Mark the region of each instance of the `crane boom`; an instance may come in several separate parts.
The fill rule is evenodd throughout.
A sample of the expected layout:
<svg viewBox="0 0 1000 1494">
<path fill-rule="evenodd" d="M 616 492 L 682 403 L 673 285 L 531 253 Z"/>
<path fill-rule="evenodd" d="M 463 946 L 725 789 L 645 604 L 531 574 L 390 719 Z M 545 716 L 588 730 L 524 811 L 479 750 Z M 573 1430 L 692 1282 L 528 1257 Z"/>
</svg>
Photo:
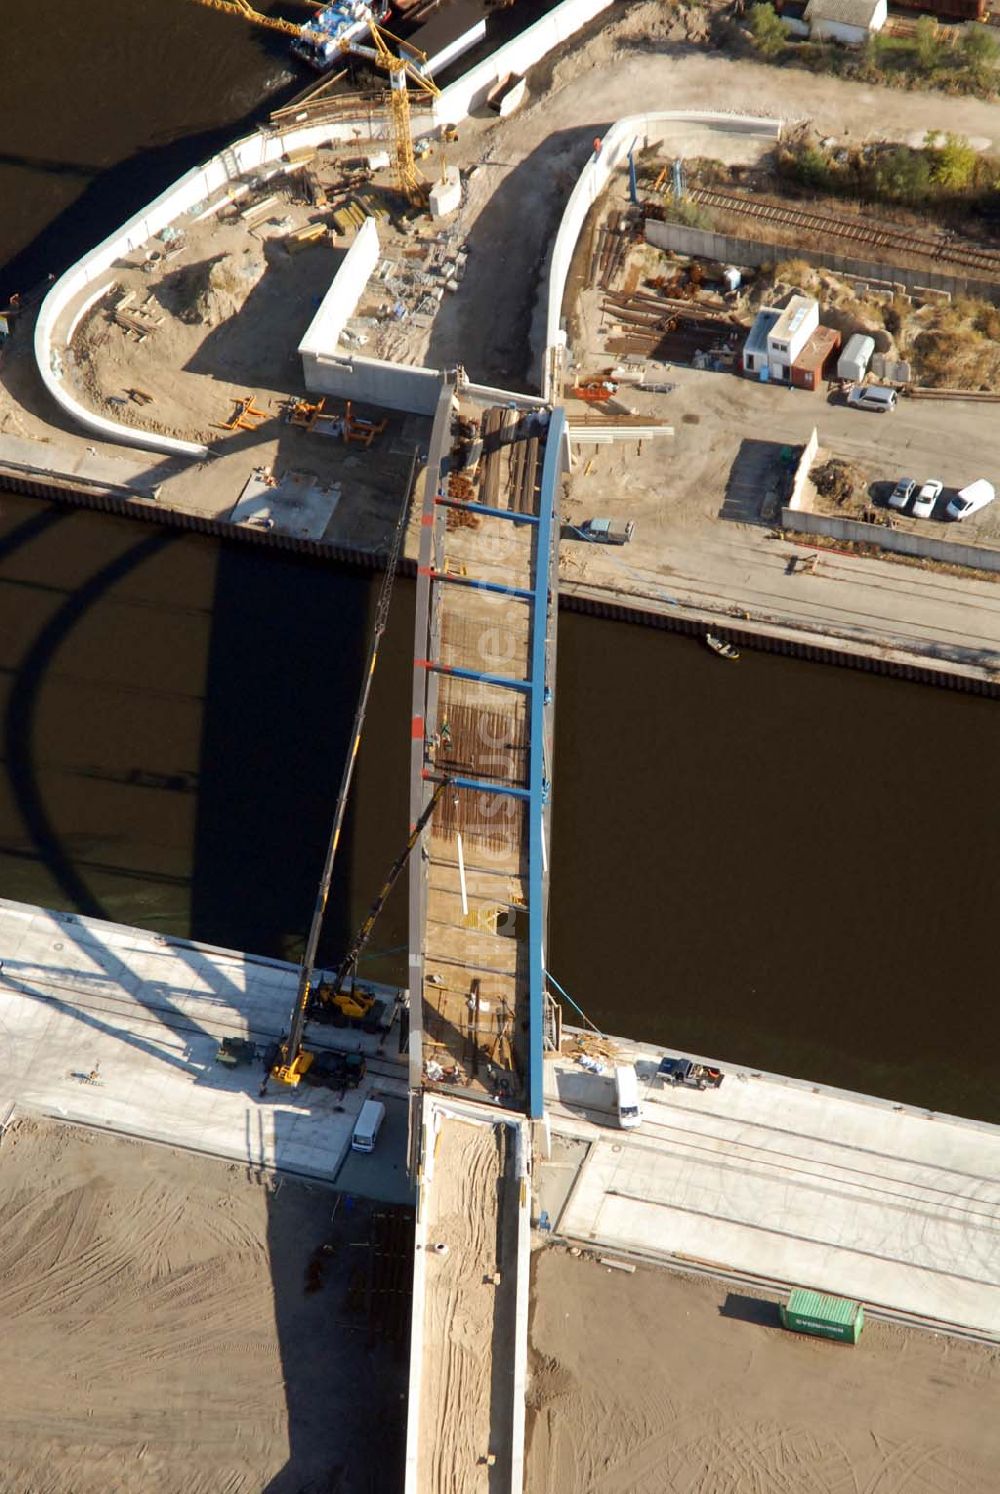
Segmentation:
<svg viewBox="0 0 1000 1494">
<path fill-rule="evenodd" d="M 418 455 L 415 451 L 379 594 L 364 680 L 355 713 L 349 750 L 343 769 L 334 818 L 299 976 L 299 981 L 287 1039 L 282 1042 L 277 1061 L 272 1070 L 274 1077 L 282 1082 L 293 1085 L 298 1083 L 302 1070 L 299 1063 L 318 946 L 358 751 L 362 737 L 368 702 L 382 638 L 387 625 L 393 586 L 407 521 Z"/>
<path fill-rule="evenodd" d="M 412 829 L 404 847 L 393 863 L 365 918 L 356 933 L 338 968 L 332 984 L 332 990 L 335 995 L 340 992 L 349 973 L 358 962 L 367 944 L 379 916 L 399 876 L 406 866 L 412 853 L 432 815 L 443 792 L 450 782 L 450 777 L 438 781 L 431 797 Z"/>
<path fill-rule="evenodd" d="M 270 17 L 254 9 L 248 0 L 195 0 L 196 3 L 242 18 L 262 27 L 278 31 L 297 38 L 301 33 L 301 26 L 280 18 Z"/>
</svg>

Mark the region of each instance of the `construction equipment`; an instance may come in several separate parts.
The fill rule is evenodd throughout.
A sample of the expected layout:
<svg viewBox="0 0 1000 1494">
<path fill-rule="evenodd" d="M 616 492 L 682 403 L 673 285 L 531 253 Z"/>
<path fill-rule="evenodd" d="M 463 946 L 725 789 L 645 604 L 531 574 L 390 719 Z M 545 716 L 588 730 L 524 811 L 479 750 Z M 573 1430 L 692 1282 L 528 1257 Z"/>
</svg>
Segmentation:
<svg viewBox="0 0 1000 1494">
<path fill-rule="evenodd" d="M 332 52 L 338 51 L 363 58 L 389 77 L 388 109 L 393 142 L 394 163 L 397 186 L 402 195 L 414 206 L 424 205 L 425 188 L 416 171 L 410 117 L 408 81 L 433 98 L 441 93 L 431 78 L 421 71 L 420 64 L 427 61 L 426 55 L 382 28 L 378 17 L 388 14 L 388 10 L 368 5 L 356 8 L 358 13 L 343 36 L 323 30 L 308 33 L 313 43 L 325 43 Z M 269 17 L 254 9 L 247 0 L 197 0 L 195 2 L 247 20 L 251 23 L 290 34 L 302 45 L 303 28 L 285 20 Z M 351 32 L 364 21 L 371 36 L 371 46 L 352 40 Z M 405 49 L 405 55 L 397 55 L 389 44 Z"/>
<path fill-rule="evenodd" d="M 427 63 L 426 55 L 398 39 L 378 24 L 371 14 L 367 21 L 373 45 L 366 46 L 351 40 L 342 41 L 341 46 L 344 51 L 368 60 L 377 68 L 388 73 L 390 85 L 388 104 L 393 143 L 394 168 L 398 190 L 414 206 L 424 205 L 426 187 L 417 175 L 410 121 L 408 80 L 431 97 L 439 97 L 440 91 L 432 79 L 420 70 L 419 63 Z M 399 56 L 390 48 L 389 41 L 405 48 L 407 55 Z"/>
<path fill-rule="evenodd" d="M 424 829 L 430 820 L 445 789 L 451 780 L 443 777 L 436 785 L 430 799 L 412 829 L 402 850 L 393 863 L 368 912 L 341 961 L 332 982 L 323 983 L 316 988 L 309 1014 L 315 1016 L 323 1003 L 330 1003 L 348 1018 L 361 1019 L 369 1015 L 376 1000 L 370 993 L 345 988 L 345 982 L 356 966 L 367 944 L 379 916 L 399 876 L 404 869 Z"/>
<path fill-rule="evenodd" d="M 327 1016 L 335 1013 L 345 1021 L 361 1022 L 371 1018 L 380 1004 L 371 992 L 352 985 L 348 990 L 338 990 L 333 982 L 322 982 L 316 988 L 310 1015 L 321 1022 Z"/>
<path fill-rule="evenodd" d="M 268 412 L 257 408 L 254 403 L 254 395 L 250 394 L 244 398 L 235 399 L 235 413 L 228 422 L 220 423 L 219 428 L 229 431 L 241 430 L 255 431 L 261 422 L 269 418 Z"/>
<path fill-rule="evenodd" d="M 302 1051 L 302 1041 L 309 1008 L 316 957 L 357 755 L 361 740 L 380 644 L 387 626 L 393 585 L 407 522 L 417 464 L 417 454 L 415 450 L 379 594 L 364 680 L 355 713 L 350 744 L 342 775 L 334 818 L 305 948 L 288 1035 L 279 1042 L 277 1053 L 268 1065 L 268 1072 L 280 1082 L 296 1086 L 312 1063 L 313 1055 Z"/>
<path fill-rule="evenodd" d="M 256 25 L 281 32 L 296 38 L 301 34 L 301 26 L 276 17 L 267 16 L 256 10 L 249 4 L 249 0 L 196 0 L 197 3 L 246 20 Z"/>
<path fill-rule="evenodd" d="M 288 423 L 306 431 L 342 438 L 347 444 L 356 443 L 368 448 L 376 437 L 384 432 L 389 421 L 385 418 L 377 422 L 354 416 L 352 402 L 347 400 L 342 413 L 326 412 L 325 396 L 313 403 L 303 399 L 293 399 L 287 409 L 286 419 Z"/>
<path fill-rule="evenodd" d="M 249 1039 L 227 1036 L 222 1039 L 216 1054 L 216 1062 L 228 1067 L 235 1067 L 254 1063 L 258 1056 L 258 1046 Z"/>
</svg>

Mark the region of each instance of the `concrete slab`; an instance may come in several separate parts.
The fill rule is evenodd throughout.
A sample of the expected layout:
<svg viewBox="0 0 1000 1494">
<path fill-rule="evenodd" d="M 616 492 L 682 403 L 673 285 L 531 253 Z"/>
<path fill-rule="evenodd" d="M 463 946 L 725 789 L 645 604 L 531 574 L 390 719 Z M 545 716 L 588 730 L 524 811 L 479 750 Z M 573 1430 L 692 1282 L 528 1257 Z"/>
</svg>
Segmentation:
<svg viewBox="0 0 1000 1494">
<path fill-rule="evenodd" d="M 373 1091 L 403 1100 L 406 1094 L 406 1070 L 400 1059 L 378 1053 L 381 1037 L 349 1029 L 310 1029 L 312 1047 L 366 1051 L 369 1070 L 363 1085 L 341 1097 L 321 1088 L 280 1089 L 272 1082 L 265 1096 L 258 1094 L 264 1071 L 260 1064 L 230 1070 L 214 1062 L 222 1036 L 249 1036 L 262 1047 L 285 1031 L 297 984 L 297 966 L 0 900 L 0 1115 L 10 1105 L 264 1167 L 333 1181 L 349 1149 L 351 1131 L 360 1106 Z M 362 1177 L 350 1186 L 364 1193 Z"/>
<path fill-rule="evenodd" d="M 0 466 L 26 472 L 44 470 L 61 478 L 74 479 L 123 492 L 151 492 L 177 465 L 149 453 L 132 456 L 126 454 L 110 456 L 107 447 L 46 441 L 44 445 L 37 441 L 1 434 L 0 439 Z"/>
<path fill-rule="evenodd" d="M 659 1051 L 619 1042 L 623 1055 L 636 1061 L 644 1110 L 642 1126 L 626 1133 L 616 1128 L 609 1077 L 584 1072 L 566 1058 L 547 1067 L 547 1099 L 553 1132 L 592 1141 L 555 1228 L 564 1236 L 665 1258 L 689 1260 L 854 1297 L 870 1304 L 1000 1337 L 1000 1128 L 912 1109 L 770 1075 L 729 1068 L 721 1089 L 703 1091 L 665 1087 L 653 1080 Z M 565 1150 L 559 1155 L 558 1193 L 564 1189 Z"/>
<path fill-rule="evenodd" d="M 240 497 L 229 516 L 231 523 L 272 530 L 301 538 L 321 540 L 342 496 L 340 484 L 322 484 L 309 472 L 288 471 L 278 478 L 265 477 L 262 472 L 254 472 L 244 485 Z"/>
<path fill-rule="evenodd" d="M 365 1154 L 348 1150 L 336 1177 L 337 1188 L 388 1204 L 412 1206 L 415 1202 L 415 1191 L 407 1175 L 408 1106 L 405 1100 L 393 1095 L 378 1093 L 386 1107 L 386 1115 L 373 1153 Z"/>
</svg>

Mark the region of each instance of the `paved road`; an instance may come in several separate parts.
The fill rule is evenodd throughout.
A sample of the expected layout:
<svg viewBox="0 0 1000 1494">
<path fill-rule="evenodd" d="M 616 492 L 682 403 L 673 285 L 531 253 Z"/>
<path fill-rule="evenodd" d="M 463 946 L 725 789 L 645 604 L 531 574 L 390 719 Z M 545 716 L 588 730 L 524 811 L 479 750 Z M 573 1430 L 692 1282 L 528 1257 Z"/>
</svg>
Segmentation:
<svg viewBox="0 0 1000 1494">
<path fill-rule="evenodd" d="M 812 554 L 810 544 L 775 538 L 770 526 L 756 522 L 762 491 L 753 470 L 744 490 L 726 495 L 734 463 L 753 459 L 755 443 L 803 444 L 816 426 L 825 451 L 860 463 L 874 480 L 938 476 L 952 488 L 984 475 L 1000 481 L 1000 422 L 989 405 L 902 401 L 894 415 L 870 415 L 803 391 L 780 389 L 731 375 L 670 368 L 675 391 L 667 396 L 628 396 L 643 412 L 669 418 L 675 433 L 672 439 L 651 443 L 638 455 L 632 447 L 598 451 L 589 471 L 579 469 L 572 488 L 576 516 L 598 509 L 637 519 L 636 538 L 626 551 L 564 544 L 561 573 L 568 582 L 613 585 L 626 593 L 661 601 L 667 598 L 723 613 L 737 608 L 761 619 L 857 639 L 866 637 L 883 648 L 918 652 L 939 659 L 1000 669 L 1000 583 L 889 561 L 823 550 L 815 574 L 789 571 L 791 557 Z M 1000 543 L 1000 501 L 962 526 L 906 520 L 925 533 Z"/>
</svg>

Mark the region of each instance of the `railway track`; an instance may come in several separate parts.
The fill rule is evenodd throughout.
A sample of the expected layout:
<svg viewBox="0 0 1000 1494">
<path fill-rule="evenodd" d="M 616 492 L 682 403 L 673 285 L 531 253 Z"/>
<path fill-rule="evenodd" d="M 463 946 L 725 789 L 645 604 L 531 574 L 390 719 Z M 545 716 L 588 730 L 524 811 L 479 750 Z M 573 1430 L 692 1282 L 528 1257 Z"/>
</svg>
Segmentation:
<svg viewBox="0 0 1000 1494">
<path fill-rule="evenodd" d="M 736 214 L 779 227 L 792 228 L 851 241 L 868 250 L 892 251 L 896 253 L 921 257 L 942 265 L 960 267 L 1000 280 L 1000 251 L 959 243 L 946 236 L 925 236 L 845 217 L 773 203 L 749 196 L 707 188 L 693 188 L 690 193 L 691 199 L 700 205 Z"/>
</svg>

